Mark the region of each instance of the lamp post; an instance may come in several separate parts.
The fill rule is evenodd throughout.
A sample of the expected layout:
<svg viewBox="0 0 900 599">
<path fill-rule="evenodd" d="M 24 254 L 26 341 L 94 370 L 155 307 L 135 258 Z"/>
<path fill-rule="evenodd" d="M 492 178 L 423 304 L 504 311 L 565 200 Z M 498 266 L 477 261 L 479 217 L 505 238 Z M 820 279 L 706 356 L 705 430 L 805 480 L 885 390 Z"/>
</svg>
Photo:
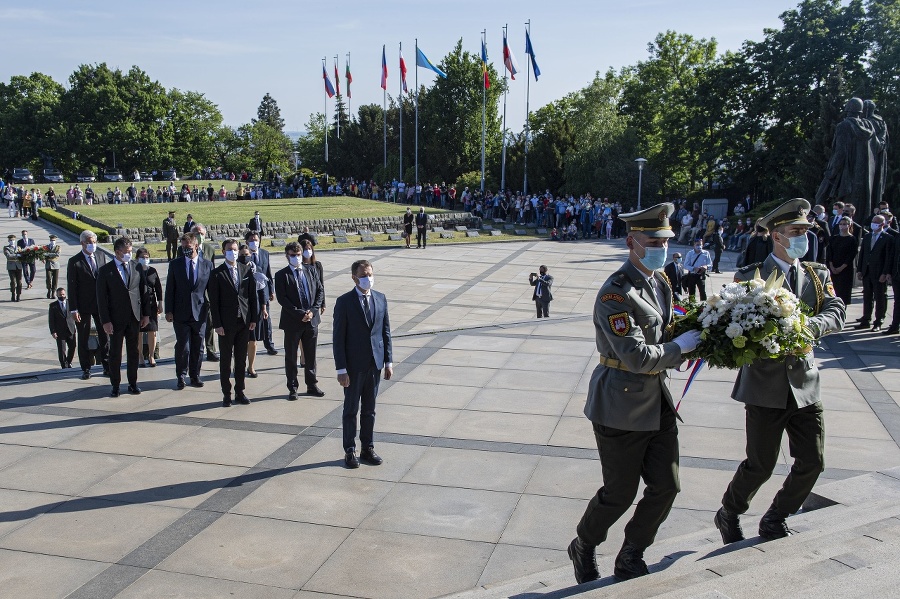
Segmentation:
<svg viewBox="0 0 900 599">
<path fill-rule="evenodd" d="M 642 172 L 644 165 L 647 161 L 645 158 L 640 158 L 634 159 L 637 164 L 638 162 L 639 174 L 639 182 L 637 200 L 637 210 L 641 210 L 641 199 L 642 177 Z"/>
</svg>

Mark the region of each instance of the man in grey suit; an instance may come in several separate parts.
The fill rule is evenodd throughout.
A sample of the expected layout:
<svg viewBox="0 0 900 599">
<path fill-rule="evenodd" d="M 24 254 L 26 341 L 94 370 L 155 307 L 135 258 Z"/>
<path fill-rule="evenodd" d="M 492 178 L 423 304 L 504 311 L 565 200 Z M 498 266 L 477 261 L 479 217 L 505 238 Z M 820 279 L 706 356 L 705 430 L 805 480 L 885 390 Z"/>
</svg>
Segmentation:
<svg viewBox="0 0 900 599">
<path fill-rule="evenodd" d="M 100 324 L 110 339 L 109 360 L 110 381 L 112 386 L 111 397 L 118 397 L 120 390 L 122 353 L 124 342 L 127 359 L 128 392 L 135 395 L 142 393 L 137 385 L 139 350 L 138 352 L 139 330 L 149 323 L 149 314 L 146 299 L 146 282 L 142 270 L 136 268 L 136 264 L 132 259 L 132 241 L 126 237 L 119 237 L 114 243 L 115 258 L 98 269 L 96 292 Z"/>
<path fill-rule="evenodd" d="M 794 462 L 790 473 L 760 522 L 759 533 L 766 541 L 791 535 L 785 518 L 800 509 L 824 467 L 824 423 L 819 374 L 811 350 L 805 355 L 755 361 L 739 370 L 731 397 L 746 405 L 746 458 L 739 466 L 725 493 L 714 521 L 726 544 L 745 539 L 738 517 L 749 509 L 749 503 L 760 488 L 771 476 L 780 455 L 783 433 L 787 433 Z M 845 304 L 835 294 L 828 268 L 821 264 L 800 262 L 800 257 L 806 254 L 809 204 L 805 199 L 794 199 L 783 204 L 762 219 L 774 239 L 774 251 L 763 263 L 747 265 L 736 273 L 735 281 L 752 280 L 757 269 L 764 280 L 777 269 L 785 274 L 785 285 L 814 311 L 806 325 L 816 339 L 842 329 L 845 318 Z"/>
<path fill-rule="evenodd" d="M 176 337 L 175 352 L 177 387 L 180 390 L 185 388 L 185 376 L 189 375 L 191 387 L 204 387 L 200 375 L 209 306 L 206 290 L 213 267 L 211 262 L 203 258 L 199 252 L 199 241 L 193 233 L 185 233 L 180 238 L 182 256 L 171 261 L 169 265 L 165 295 L 165 303 L 166 321 L 173 323 Z"/>
<path fill-rule="evenodd" d="M 531 273 L 529 276 L 529 284 L 535 287 L 532 298 L 536 305 L 537 318 L 549 317 L 549 303 L 553 300 L 551 289 L 553 282 L 553 277 L 548 274 L 548 270 L 546 265 L 539 266 L 539 273 Z"/>
<path fill-rule="evenodd" d="M 682 355 L 696 348 L 700 335 L 699 331 L 691 331 L 673 339 L 674 317 L 671 288 L 662 270 L 666 262 L 668 240 L 674 236 L 669 221 L 674 209 L 672 203 L 663 203 L 644 210 L 619 216 L 629 227 L 625 242 L 630 251 L 628 259 L 603 285 L 597 295 L 593 318 L 596 344 L 600 357 L 591 379 L 584 413 L 591 421 L 601 460 L 603 485 L 592 499 L 577 527 L 577 537 L 569 544 L 568 553 L 573 563 L 578 584 L 599 578 L 595 555 L 595 547 L 606 540 L 609 529 L 631 506 L 643 478 L 646 489 L 625 529 L 625 541 L 616 558 L 614 573 L 621 581 L 649 573 L 642 556 L 670 511 L 679 490 L 679 454 L 676 421 L 678 417 L 666 380 L 668 370 L 682 363 Z"/>
<path fill-rule="evenodd" d="M 382 463 L 382 458 L 375 453 L 373 439 L 375 415 L 375 404 L 383 368 L 385 380 L 390 380 L 393 374 L 391 334 L 386 297 L 373 289 L 374 277 L 372 265 L 368 261 L 358 260 L 351 265 L 351 273 L 355 288 L 339 297 L 335 302 L 333 324 L 333 351 L 338 382 L 344 389 L 343 428 L 343 443 L 345 451 L 345 467 L 358 468 L 361 461 L 376 466 Z M 355 452 L 356 424 L 358 413 L 360 422 L 359 438 L 362 448 L 358 459 Z"/>
</svg>

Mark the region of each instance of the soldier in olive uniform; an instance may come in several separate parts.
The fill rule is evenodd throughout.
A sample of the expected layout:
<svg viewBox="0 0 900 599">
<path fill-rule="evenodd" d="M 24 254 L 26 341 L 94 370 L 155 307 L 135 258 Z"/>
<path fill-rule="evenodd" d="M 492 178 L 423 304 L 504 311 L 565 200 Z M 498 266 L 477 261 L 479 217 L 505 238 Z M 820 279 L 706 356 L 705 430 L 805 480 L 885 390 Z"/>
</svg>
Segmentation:
<svg viewBox="0 0 900 599">
<path fill-rule="evenodd" d="M 760 522 L 759 533 L 766 541 L 791 535 L 786 523 L 786 517 L 799 510 L 824 468 L 824 423 L 819 374 L 811 351 L 805 355 L 755 361 L 739 370 L 731 397 L 745 404 L 746 416 L 747 457 L 740 465 L 722 500 L 722 508 L 717 512 L 714 521 L 726 544 L 745 539 L 738 517 L 747 511 L 754 495 L 770 477 L 780 455 L 783 432 L 787 432 L 794 463 L 787 478 Z M 807 251 L 807 238 L 809 203 L 803 199 L 794 199 L 783 204 L 761 220 L 772 233 L 775 249 L 764 262 L 748 265 L 736 272 L 735 281 L 745 281 L 753 278 L 757 269 L 764 280 L 778 268 L 785 274 L 784 286 L 792 291 L 813 310 L 814 316 L 808 319 L 807 326 L 816 338 L 841 330 L 845 320 L 845 304 L 835 294 L 827 266 L 799 260 Z"/>
<path fill-rule="evenodd" d="M 667 256 L 668 240 L 674 236 L 668 221 L 675 208 L 668 202 L 637 212 L 619 216 L 629 226 L 626 243 L 630 251 L 628 260 L 602 286 L 596 298 L 593 318 L 600 363 L 593 372 L 584 413 L 592 422 L 602 466 L 603 485 L 589 504 L 577 528 L 578 535 L 569 546 L 568 553 L 574 564 L 576 580 L 581 583 L 599 578 L 595 557 L 595 547 L 606 540 L 609 528 L 629 509 L 637 493 L 641 478 L 646 484 L 646 490 L 625 530 L 625 541 L 616 559 L 614 575 L 623 580 L 648 574 L 642 553 L 654 540 L 659 527 L 668 515 L 679 489 L 679 456 L 675 407 L 666 383 L 667 369 L 680 365 L 683 354 L 695 349 L 699 341 L 699 331 L 692 331 L 672 340 L 673 320 L 672 289 L 663 271 Z"/>
<path fill-rule="evenodd" d="M 20 301 L 20 297 L 22 289 L 23 267 L 15 241 L 15 235 L 9 235 L 7 244 L 3 249 L 7 262 L 7 269 L 10 280 L 11 301 L 15 302 Z"/>
<path fill-rule="evenodd" d="M 47 250 L 44 255 L 44 261 L 46 277 L 47 296 L 48 300 L 54 298 L 58 286 L 59 270 L 59 258 L 61 249 L 56 235 L 52 234 L 49 236 L 50 242 Z"/>
</svg>

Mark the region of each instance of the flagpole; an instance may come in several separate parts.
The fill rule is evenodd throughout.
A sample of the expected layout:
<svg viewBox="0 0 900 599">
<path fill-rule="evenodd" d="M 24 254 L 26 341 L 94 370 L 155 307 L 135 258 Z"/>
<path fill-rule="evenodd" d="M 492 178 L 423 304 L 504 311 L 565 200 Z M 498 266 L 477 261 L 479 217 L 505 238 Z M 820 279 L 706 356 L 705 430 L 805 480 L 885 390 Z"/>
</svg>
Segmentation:
<svg viewBox="0 0 900 599">
<path fill-rule="evenodd" d="M 387 122 L 386 99 L 386 92 L 387 82 L 385 78 L 383 85 L 383 124 L 384 150 L 384 163 L 383 165 L 386 177 L 387 173 Z M 382 72 L 383 76 L 386 68 L 385 45 L 383 45 L 383 59 Z"/>
<path fill-rule="evenodd" d="M 352 112 L 350 105 L 351 100 L 350 95 L 350 82 L 346 80 L 346 75 L 345 73 L 346 88 L 348 99 L 347 105 L 348 115 L 348 123 L 351 119 Z M 348 52 L 346 56 L 346 68 L 349 72 L 350 64 L 350 52 Z"/>
<path fill-rule="evenodd" d="M 325 122 L 324 121 L 325 129 L 325 161 L 327 165 L 328 159 L 328 130 L 329 126 L 328 121 L 328 95 L 329 94 L 325 93 L 325 108 L 324 112 Z M 327 72 L 327 58 L 323 57 L 322 62 L 323 68 L 323 72 Z"/>
<path fill-rule="evenodd" d="M 340 121 L 341 117 L 339 109 L 339 104 L 336 99 L 336 135 L 337 139 L 340 139 Z M 338 55 L 335 55 L 334 59 L 336 80 L 336 85 L 339 89 L 339 80 Z"/>
<path fill-rule="evenodd" d="M 482 117 L 481 172 L 481 194 L 484 195 L 485 187 L 485 156 L 486 134 L 486 87 L 484 83 L 484 79 L 485 75 L 483 73 L 482 78 L 483 98 Z M 486 47 L 486 30 L 482 30 L 482 42 L 483 48 Z M 486 62 L 485 64 L 483 68 L 486 68 Z"/>
<path fill-rule="evenodd" d="M 415 43 L 416 52 L 415 83 L 415 88 L 414 92 L 415 98 L 415 172 L 415 180 L 416 190 L 418 187 L 419 180 L 418 171 L 418 132 L 419 134 L 418 125 L 419 106 L 418 89 L 419 91 L 418 82 L 418 52 L 417 37 Z"/>
<path fill-rule="evenodd" d="M 400 155 L 399 168 L 400 172 L 398 181 L 403 182 L 403 167 L 402 169 L 403 157 L 402 155 L 403 149 L 402 137 L 403 131 L 402 123 L 403 119 L 403 74 L 401 70 L 399 79 L 399 100 L 398 104 L 399 108 L 399 139 Z M 399 42 L 399 55 L 402 60 L 402 42 Z"/>
<path fill-rule="evenodd" d="M 530 84 L 531 60 L 529 56 L 526 56 L 527 67 L 526 78 L 526 111 L 525 132 L 524 149 L 523 168 L 524 172 L 523 189 L 523 195 L 527 196 L 527 167 L 528 149 L 530 138 L 530 109 L 529 105 L 530 95 Z M 526 23 L 528 37 L 530 35 L 530 19 Z"/>
<path fill-rule="evenodd" d="M 507 148 L 506 115 L 506 109 L 508 88 L 507 83 L 507 70 L 509 69 L 504 68 L 504 93 L 503 112 L 502 151 L 501 174 L 501 192 L 505 193 L 506 189 L 505 184 L 506 148 Z M 508 44 L 507 35 L 508 25 L 503 26 L 505 44 Z M 504 54 L 504 62 L 506 59 L 505 52 Z"/>
</svg>

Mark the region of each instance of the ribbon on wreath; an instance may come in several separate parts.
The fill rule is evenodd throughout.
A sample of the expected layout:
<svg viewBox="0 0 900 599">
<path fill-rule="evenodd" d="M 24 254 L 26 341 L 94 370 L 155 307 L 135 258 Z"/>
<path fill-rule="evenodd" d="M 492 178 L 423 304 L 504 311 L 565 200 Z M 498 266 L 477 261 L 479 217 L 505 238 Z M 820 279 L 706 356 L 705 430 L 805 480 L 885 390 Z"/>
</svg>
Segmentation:
<svg viewBox="0 0 900 599">
<path fill-rule="evenodd" d="M 683 368 L 675 367 L 676 372 L 685 372 L 691 370 L 682 393 L 681 397 L 675 407 L 676 412 L 678 411 L 682 401 L 687 394 L 695 378 L 702 368 L 705 362 L 706 361 L 702 358 L 695 360 L 689 360 Z"/>
</svg>

